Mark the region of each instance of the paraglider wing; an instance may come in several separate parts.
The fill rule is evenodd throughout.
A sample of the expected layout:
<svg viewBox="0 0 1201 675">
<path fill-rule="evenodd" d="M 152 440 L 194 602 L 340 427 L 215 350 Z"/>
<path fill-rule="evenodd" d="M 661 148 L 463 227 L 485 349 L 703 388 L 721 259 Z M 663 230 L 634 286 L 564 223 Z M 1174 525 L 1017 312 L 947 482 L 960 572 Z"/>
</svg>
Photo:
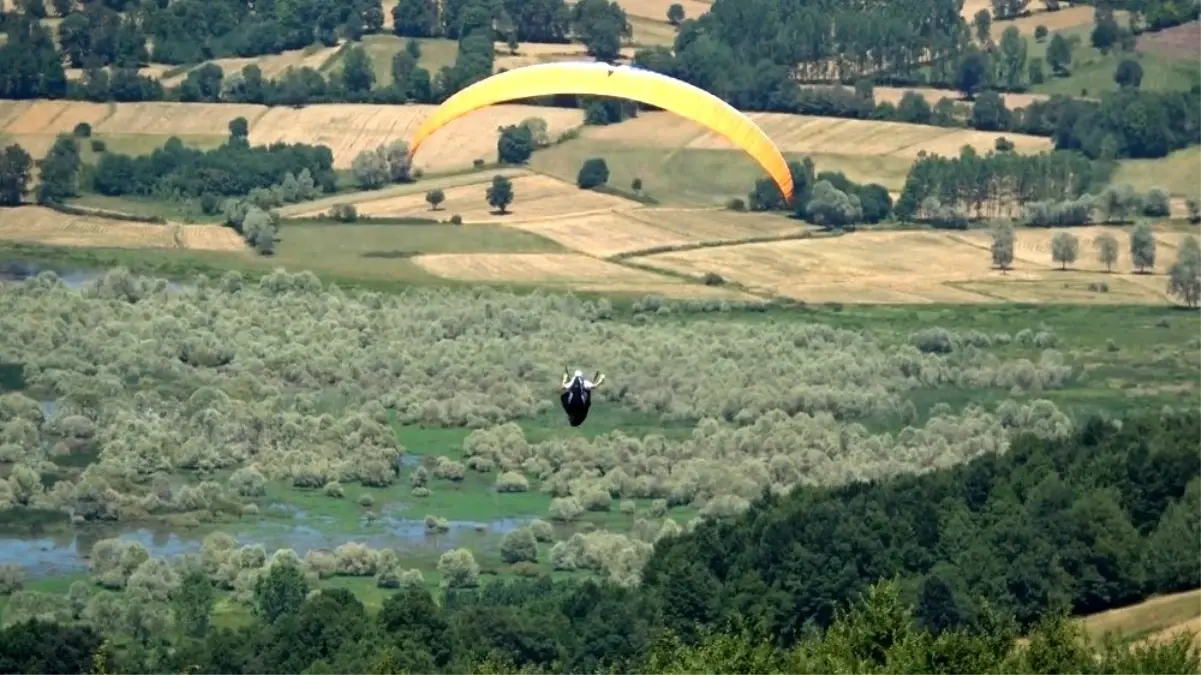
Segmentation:
<svg viewBox="0 0 1201 675">
<path fill-rule="evenodd" d="M 652 71 L 624 66 L 615 68 L 603 63 L 581 61 L 540 64 L 513 69 L 481 80 L 456 93 L 434 110 L 417 131 L 410 144 L 410 159 L 430 135 L 457 118 L 483 107 L 512 100 L 561 94 L 604 96 L 630 99 L 666 110 L 697 123 L 725 137 L 755 159 L 778 185 L 786 200 L 793 201 L 793 180 L 786 161 L 776 146 L 750 118 L 717 97 L 687 83 Z"/>
</svg>

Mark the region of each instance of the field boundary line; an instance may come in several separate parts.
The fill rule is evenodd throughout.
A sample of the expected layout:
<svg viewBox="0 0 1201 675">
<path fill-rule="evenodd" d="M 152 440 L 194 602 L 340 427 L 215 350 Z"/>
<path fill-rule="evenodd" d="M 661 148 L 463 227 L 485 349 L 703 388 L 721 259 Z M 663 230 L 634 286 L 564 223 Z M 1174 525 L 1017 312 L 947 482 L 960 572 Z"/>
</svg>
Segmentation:
<svg viewBox="0 0 1201 675">
<path fill-rule="evenodd" d="M 617 265 L 631 269 L 677 279 L 689 285 L 707 287 L 714 287 L 703 283 L 700 279 L 682 272 L 661 268 L 627 259 L 617 260 L 598 258 Z M 752 288 L 731 280 L 726 280 L 717 288 L 724 288 L 743 293 L 747 295 L 765 300 L 791 300 L 785 296 L 778 295 L 766 289 Z"/>
<path fill-rule="evenodd" d="M 673 253 L 679 253 L 716 248 L 733 247 L 745 245 L 812 239 L 838 238 L 846 233 L 807 230 L 797 233 L 770 235 L 728 240 L 713 240 L 660 246 L 614 254 L 606 259 L 615 262 L 621 262 L 643 257 Z"/>
</svg>

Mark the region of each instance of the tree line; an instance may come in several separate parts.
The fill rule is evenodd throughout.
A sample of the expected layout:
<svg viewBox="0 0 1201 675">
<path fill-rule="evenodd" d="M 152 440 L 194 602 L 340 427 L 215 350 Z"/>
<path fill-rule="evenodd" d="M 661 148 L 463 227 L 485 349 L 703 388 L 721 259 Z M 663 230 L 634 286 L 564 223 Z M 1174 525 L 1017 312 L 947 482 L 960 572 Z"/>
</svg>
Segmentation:
<svg viewBox="0 0 1201 675">
<path fill-rule="evenodd" d="M 1136 651 L 1116 642 L 1099 649 L 1064 620 L 1067 612 L 1094 612 L 1201 585 L 1201 567 L 1194 545 L 1201 533 L 1201 478 L 1194 476 L 1198 412 L 1138 416 L 1121 424 L 1093 417 L 1072 436 L 1051 441 L 1021 435 L 1004 454 L 988 453 L 963 466 L 833 488 L 798 486 L 786 496 L 765 495 L 740 516 L 722 517 L 660 539 L 638 586 L 624 587 L 600 579 L 511 578 L 432 592 L 415 575 L 400 575 L 375 613 L 345 588 L 316 589 L 316 580 L 289 551 L 263 557 L 253 547 L 209 549 L 179 567 L 117 548 L 94 557 L 98 572 L 111 567 L 119 578 L 76 582 L 62 603 L 37 605 L 40 594 L 18 590 L 10 600 L 0 638 L 0 664 L 8 672 L 886 672 L 1194 672 L 1201 663 L 1189 637 Z M 254 616 L 235 626 L 214 626 L 217 577 L 229 574 L 222 558 L 266 566 L 236 593 L 245 593 Z"/>
</svg>

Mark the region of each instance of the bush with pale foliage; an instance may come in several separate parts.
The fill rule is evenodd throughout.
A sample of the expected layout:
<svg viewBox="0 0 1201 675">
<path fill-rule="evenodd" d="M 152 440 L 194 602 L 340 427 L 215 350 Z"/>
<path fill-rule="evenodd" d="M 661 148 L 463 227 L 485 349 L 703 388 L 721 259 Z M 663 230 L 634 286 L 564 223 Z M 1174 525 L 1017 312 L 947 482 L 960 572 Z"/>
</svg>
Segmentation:
<svg viewBox="0 0 1201 675">
<path fill-rule="evenodd" d="M 473 555 L 468 549 L 458 548 L 443 553 L 439 559 L 437 569 L 443 576 L 443 583 L 450 588 L 467 588 L 477 586 L 480 568 Z"/>
</svg>

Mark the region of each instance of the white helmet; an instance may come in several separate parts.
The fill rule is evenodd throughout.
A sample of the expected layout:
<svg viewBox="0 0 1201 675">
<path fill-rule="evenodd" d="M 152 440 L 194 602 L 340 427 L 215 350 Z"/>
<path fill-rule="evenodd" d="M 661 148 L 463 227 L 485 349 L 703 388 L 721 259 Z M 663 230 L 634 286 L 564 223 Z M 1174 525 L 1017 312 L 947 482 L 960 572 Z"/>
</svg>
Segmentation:
<svg viewBox="0 0 1201 675">
<path fill-rule="evenodd" d="M 578 370 L 576 370 L 573 377 L 574 378 L 578 379 L 583 377 L 583 375 L 582 371 Z"/>
</svg>

